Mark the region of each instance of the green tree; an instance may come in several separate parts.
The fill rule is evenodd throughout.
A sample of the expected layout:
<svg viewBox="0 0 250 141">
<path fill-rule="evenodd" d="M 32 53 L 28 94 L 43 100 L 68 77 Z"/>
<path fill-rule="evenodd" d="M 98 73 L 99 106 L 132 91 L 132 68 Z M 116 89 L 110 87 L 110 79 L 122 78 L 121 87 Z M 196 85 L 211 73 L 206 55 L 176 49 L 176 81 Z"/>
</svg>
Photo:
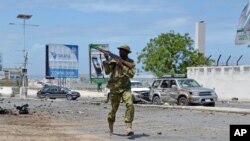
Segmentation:
<svg viewBox="0 0 250 141">
<path fill-rule="evenodd" d="M 190 38 L 188 32 L 184 35 L 174 33 L 174 31 L 170 31 L 169 33 L 164 33 L 155 38 L 150 40 L 146 47 L 139 54 L 137 63 L 142 63 L 142 68 L 146 71 L 150 71 L 156 75 L 156 76 L 160 77 L 167 74 L 186 74 L 187 70 L 187 67 L 194 66 L 206 65 L 210 65 L 213 61 L 204 56 L 202 53 L 198 53 L 197 50 L 194 49 L 193 44 L 193 40 Z"/>
</svg>

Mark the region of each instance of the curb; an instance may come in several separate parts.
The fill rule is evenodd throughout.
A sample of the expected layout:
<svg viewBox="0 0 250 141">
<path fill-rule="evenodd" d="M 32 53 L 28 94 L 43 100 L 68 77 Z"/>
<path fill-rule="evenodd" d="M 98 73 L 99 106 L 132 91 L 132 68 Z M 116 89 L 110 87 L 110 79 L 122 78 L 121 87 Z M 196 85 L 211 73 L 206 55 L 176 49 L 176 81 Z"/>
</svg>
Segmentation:
<svg viewBox="0 0 250 141">
<path fill-rule="evenodd" d="M 150 107 L 155 108 L 172 109 L 180 109 L 187 110 L 204 111 L 221 112 L 225 113 L 229 113 L 244 114 L 250 114 L 250 109 L 235 108 L 219 107 L 212 107 L 196 106 L 173 106 L 157 105 L 142 105 L 144 104 L 137 105 L 137 104 L 134 106 L 143 107 Z"/>
</svg>

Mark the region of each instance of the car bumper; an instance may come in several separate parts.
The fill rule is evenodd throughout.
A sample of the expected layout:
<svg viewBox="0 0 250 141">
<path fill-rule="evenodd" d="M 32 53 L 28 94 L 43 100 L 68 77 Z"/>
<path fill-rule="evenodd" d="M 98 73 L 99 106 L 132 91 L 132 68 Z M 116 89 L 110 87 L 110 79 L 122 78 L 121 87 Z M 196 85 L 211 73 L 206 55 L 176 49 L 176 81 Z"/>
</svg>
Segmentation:
<svg viewBox="0 0 250 141">
<path fill-rule="evenodd" d="M 134 101 L 137 102 L 141 101 L 141 99 L 148 101 L 150 101 L 149 96 L 149 94 L 146 94 L 142 93 L 144 94 L 140 93 L 133 93 Z"/>
<path fill-rule="evenodd" d="M 189 98 L 189 103 L 200 104 L 212 103 L 216 101 L 217 101 L 217 97 L 216 96 L 212 97 L 204 97 L 196 96 L 198 97 L 194 96 Z"/>
</svg>

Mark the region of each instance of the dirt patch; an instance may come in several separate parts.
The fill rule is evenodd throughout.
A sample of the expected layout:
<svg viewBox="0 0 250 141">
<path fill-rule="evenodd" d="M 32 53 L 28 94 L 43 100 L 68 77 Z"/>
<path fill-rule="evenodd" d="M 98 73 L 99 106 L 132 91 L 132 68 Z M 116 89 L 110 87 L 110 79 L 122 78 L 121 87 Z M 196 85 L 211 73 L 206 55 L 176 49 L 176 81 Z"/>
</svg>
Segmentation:
<svg viewBox="0 0 250 141">
<path fill-rule="evenodd" d="M 73 131 L 72 128 L 71 124 L 66 124 L 57 119 L 52 118 L 46 113 L 39 114 L 35 113 L 36 114 L 28 115 L 5 115 L 0 117 L 0 132 L 1 140 L 19 140 L 28 141 L 32 140 L 37 141 L 62 141 L 83 140 L 90 140 L 97 141 L 106 140 L 92 135 L 84 134 L 80 134 Z"/>
<path fill-rule="evenodd" d="M 0 140 L 5 140 L 34 141 L 59 141 L 86 140 L 97 141 L 101 141 L 105 140 L 105 139 L 95 136 L 89 134 L 79 133 L 75 132 L 73 129 L 78 125 L 74 122 L 70 122 L 66 123 L 56 116 L 50 113 L 37 111 L 37 112 L 27 115 L 21 115 L 17 114 L 13 115 L 1 115 L 0 118 L 0 134 L 1 138 Z"/>
</svg>

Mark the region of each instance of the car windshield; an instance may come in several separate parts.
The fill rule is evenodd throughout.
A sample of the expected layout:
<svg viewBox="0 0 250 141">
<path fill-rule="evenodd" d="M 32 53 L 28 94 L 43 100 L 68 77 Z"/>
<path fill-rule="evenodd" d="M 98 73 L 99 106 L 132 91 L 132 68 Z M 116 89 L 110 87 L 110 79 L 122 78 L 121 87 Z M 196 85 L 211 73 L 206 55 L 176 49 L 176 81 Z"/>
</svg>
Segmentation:
<svg viewBox="0 0 250 141">
<path fill-rule="evenodd" d="M 131 87 L 134 88 L 142 88 L 143 86 L 144 85 L 140 82 L 131 82 Z"/>
<path fill-rule="evenodd" d="M 185 80 L 178 80 L 178 82 L 180 86 L 185 88 L 188 87 L 200 87 L 199 83 L 192 79 L 187 79 Z"/>
</svg>

